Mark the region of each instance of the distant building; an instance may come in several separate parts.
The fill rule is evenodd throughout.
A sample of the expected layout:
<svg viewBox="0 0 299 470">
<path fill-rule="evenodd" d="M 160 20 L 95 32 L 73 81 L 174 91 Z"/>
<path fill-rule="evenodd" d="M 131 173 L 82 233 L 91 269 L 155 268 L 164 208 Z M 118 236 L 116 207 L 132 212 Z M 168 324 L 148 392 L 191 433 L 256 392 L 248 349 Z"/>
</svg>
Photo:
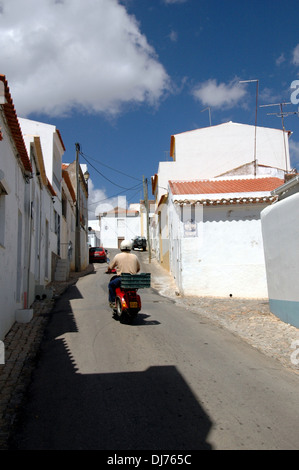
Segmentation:
<svg viewBox="0 0 299 470">
<path fill-rule="evenodd" d="M 121 243 L 125 239 L 132 240 L 135 236 L 140 235 L 141 229 L 140 207 L 136 208 L 136 206 L 133 208 L 129 207 L 128 209 L 120 207 L 117 207 L 110 211 L 99 214 L 99 218 L 101 238 L 102 246 L 105 248 L 119 248 Z"/>
<path fill-rule="evenodd" d="M 147 230 L 148 226 L 147 219 L 147 213 L 144 201 L 143 200 L 138 203 L 132 203 L 128 208 L 122 207 L 116 207 L 108 211 L 99 214 L 100 235 L 101 245 L 105 248 L 119 248 L 122 241 L 125 239 L 131 240 L 138 236 L 141 236 L 147 238 Z M 149 201 L 149 221 L 152 216 L 151 210 L 154 210 L 153 201 Z"/>
<path fill-rule="evenodd" d="M 89 220 L 88 223 L 88 246 L 91 247 L 100 247 L 101 245 L 101 239 L 100 224 L 99 219 L 94 219 L 96 220 Z"/>
</svg>

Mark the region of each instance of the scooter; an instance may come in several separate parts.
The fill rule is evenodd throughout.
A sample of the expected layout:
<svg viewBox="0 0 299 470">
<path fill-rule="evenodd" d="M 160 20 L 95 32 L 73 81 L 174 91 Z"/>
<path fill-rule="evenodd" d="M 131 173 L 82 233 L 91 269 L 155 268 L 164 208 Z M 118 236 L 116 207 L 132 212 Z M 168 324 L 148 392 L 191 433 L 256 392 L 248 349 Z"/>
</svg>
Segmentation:
<svg viewBox="0 0 299 470">
<path fill-rule="evenodd" d="M 139 294 L 137 293 L 138 289 L 143 288 L 150 287 L 150 281 L 151 277 L 150 273 L 135 274 L 137 275 L 123 274 L 121 276 L 121 286 L 116 288 L 116 297 L 115 304 L 113 308 L 114 313 L 119 320 L 128 319 L 132 321 L 138 314 L 142 307 L 141 298 Z M 113 276 L 111 280 L 115 279 L 118 276 Z"/>
</svg>

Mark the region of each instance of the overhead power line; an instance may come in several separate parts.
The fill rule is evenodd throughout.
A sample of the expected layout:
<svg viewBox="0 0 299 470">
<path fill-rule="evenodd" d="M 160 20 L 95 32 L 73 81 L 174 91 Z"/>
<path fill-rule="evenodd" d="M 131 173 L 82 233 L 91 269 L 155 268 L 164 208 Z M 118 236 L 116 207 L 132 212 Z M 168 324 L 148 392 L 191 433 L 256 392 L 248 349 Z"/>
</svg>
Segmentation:
<svg viewBox="0 0 299 470">
<path fill-rule="evenodd" d="M 99 201 L 94 202 L 90 203 L 89 202 L 89 206 L 96 205 L 94 204 L 99 204 L 107 200 L 112 199 L 127 191 L 130 191 L 135 189 L 140 188 L 143 186 L 143 183 L 140 183 L 130 188 L 127 188 L 127 189 L 116 194 L 105 198 Z"/>
<path fill-rule="evenodd" d="M 91 157 L 86 155 L 81 151 L 80 154 L 92 167 L 93 165 L 89 162 L 88 162 L 87 158 L 90 160 L 92 160 L 97 163 L 98 163 L 103 166 L 110 169 L 115 172 L 127 177 L 135 180 L 141 182 L 141 179 L 139 178 L 134 177 L 131 175 L 129 175 L 104 163 Z M 98 171 L 100 170 L 95 170 Z"/>
</svg>

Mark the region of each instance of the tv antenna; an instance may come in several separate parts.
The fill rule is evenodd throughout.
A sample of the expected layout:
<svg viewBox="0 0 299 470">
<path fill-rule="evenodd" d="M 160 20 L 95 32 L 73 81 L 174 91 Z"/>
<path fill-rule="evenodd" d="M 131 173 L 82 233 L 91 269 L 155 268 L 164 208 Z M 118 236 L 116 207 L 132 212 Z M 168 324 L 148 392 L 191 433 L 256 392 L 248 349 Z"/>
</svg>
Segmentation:
<svg viewBox="0 0 299 470">
<path fill-rule="evenodd" d="M 211 127 L 211 108 L 209 107 L 207 107 L 205 108 L 200 112 L 203 112 L 207 110 L 209 111 L 209 122 Z"/>
<path fill-rule="evenodd" d="M 285 132 L 284 117 L 286 117 L 292 115 L 298 115 L 299 113 L 298 111 L 292 112 L 288 112 L 283 110 L 283 106 L 286 106 L 292 104 L 291 102 L 285 102 L 281 103 L 278 103 L 265 105 L 261 105 L 260 107 L 264 107 L 279 106 L 280 110 L 280 112 L 272 113 L 267 113 L 267 115 L 274 115 L 278 117 L 281 117 L 282 123 L 283 136 L 284 144 L 285 157 L 286 165 L 286 172 L 287 170 L 287 156 L 285 138 Z"/>
</svg>

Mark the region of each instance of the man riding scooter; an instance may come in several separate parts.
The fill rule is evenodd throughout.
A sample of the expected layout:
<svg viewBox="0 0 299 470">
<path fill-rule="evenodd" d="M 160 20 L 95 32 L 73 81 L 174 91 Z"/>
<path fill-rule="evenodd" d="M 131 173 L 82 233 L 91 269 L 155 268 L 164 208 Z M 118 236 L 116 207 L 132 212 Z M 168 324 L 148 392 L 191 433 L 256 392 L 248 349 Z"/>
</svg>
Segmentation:
<svg viewBox="0 0 299 470">
<path fill-rule="evenodd" d="M 114 277 L 110 282 L 108 286 L 109 290 L 109 305 L 113 308 L 115 304 L 116 294 L 116 288 L 121 285 L 121 274 L 124 273 L 133 274 L 137 274 L 140 270 L 140 264 L 138 259 L 136 255 L 131 253 L 132 245 L 129 240 L 122 240 L 120 247 L 121 253 L 119 253 L 115 256 L 111 262 L 108 267 L 108 273 L 111 273 L 113 269 L 117 269 L 116 270 L 117 277 Z"/>
</svg>

